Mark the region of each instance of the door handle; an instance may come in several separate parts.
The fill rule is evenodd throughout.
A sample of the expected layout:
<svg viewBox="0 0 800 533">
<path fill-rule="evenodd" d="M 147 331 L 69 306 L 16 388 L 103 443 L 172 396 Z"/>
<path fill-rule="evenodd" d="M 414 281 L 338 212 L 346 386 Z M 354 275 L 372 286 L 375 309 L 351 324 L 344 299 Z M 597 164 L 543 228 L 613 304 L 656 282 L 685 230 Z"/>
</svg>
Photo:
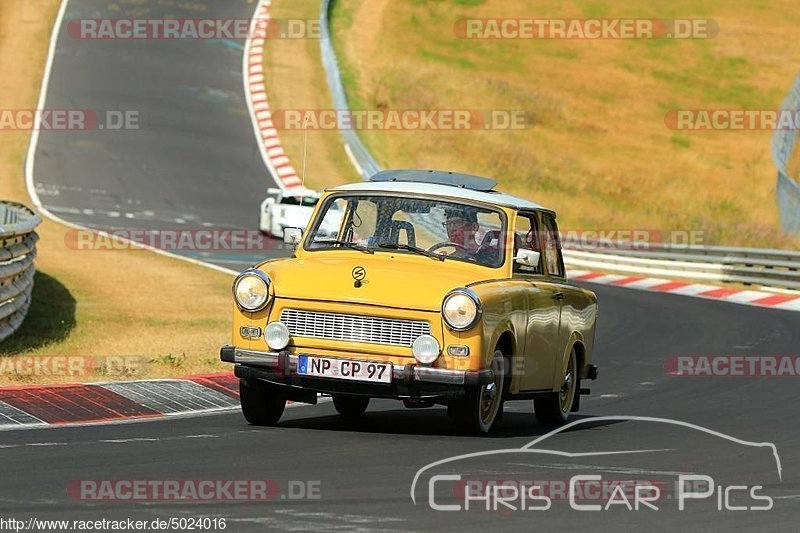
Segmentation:
<svg viewBox="0 0 800 533">
<path fill-rule="evenodd" d="M 564 293 L 562 292 L 556 292 L 552 294 L 552 299 L 557 300 L 563 300 L 564 296 Z"/>
</svg>

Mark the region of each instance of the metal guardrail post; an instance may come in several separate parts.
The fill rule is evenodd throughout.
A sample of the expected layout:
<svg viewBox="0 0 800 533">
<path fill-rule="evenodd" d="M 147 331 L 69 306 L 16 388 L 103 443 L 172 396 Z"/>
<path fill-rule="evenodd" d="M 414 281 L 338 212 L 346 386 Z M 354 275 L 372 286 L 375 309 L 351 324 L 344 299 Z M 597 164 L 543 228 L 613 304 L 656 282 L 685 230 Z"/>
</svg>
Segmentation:
<svg viewBox="0 0 800 533">
<path fill-rule="evenodd" d="M 788 231 L 800 234 L 800 186 L 789 174 L 788 164 L 793 152 L 797 145 L 798 129 L 788 129 L 786 130 L 775 130 L 772 140 L 772 148 L 773 158 L 778 171 L 776 195 L 782 227 Z M 799 74 L 780 108 L 796 112 L 800 107 L 800 76 Z"/>
<path fill-rule="evenodd" d="M 21 326 L 30 306 L 35 272 L 34 259 L 36 255 L 36 244 L 39 238 L 34 229 L 41 223 L 41 218 L 26 206 L 12 202 L 0 202 L 0 343 L 11 335 Z"/>
</svg>

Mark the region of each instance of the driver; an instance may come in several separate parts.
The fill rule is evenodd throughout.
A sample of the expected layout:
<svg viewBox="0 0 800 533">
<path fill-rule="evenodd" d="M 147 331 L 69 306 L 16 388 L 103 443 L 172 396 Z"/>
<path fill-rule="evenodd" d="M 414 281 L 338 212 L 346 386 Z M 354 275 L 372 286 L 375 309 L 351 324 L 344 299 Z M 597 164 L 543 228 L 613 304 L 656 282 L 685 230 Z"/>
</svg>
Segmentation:
<svg viewBox="0 0 800 533">
<path fill-rule="evenodd" d="M 473 209 L 465 208 L 447 210 L 444 225 L 447 231 L 449 241 L 463 247 L 456 250 L 455 255 L 460 255 L 466 251 L 469 255 L 473 255 L 480 249 L 480 244 L 477 240 L 477 234 L 480 228 L 477 218 L 477 211 Z"/>
</svg>

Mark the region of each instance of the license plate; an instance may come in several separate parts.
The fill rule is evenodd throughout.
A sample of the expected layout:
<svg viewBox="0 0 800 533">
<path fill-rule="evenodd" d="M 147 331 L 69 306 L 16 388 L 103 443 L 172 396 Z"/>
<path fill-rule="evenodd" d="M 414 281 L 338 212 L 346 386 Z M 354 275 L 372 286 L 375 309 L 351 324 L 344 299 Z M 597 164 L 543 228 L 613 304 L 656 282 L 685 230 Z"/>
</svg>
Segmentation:
<svg viewBox="0 0 800 533">
<path fill-rule="evenodd" d="M 297 373 L 303 375 L 338 379 L 384 383 L 391 383 L 392 375 L 392 363 L 361 361 L 313 356 L 300 355 L 297 367 Z"/>
</svg>

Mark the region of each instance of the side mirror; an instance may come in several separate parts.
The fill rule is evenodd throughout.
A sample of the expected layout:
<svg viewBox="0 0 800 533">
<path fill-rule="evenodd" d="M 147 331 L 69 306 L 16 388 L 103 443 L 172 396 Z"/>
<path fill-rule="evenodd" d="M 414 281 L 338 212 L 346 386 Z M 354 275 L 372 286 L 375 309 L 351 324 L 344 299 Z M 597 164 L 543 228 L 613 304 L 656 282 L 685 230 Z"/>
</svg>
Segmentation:
<svg viewBox="0 0 800 533">
<path fill-rule="evenodd" d="M 519 264 L 527 266 L 534 267 L 538 266 L 540 258 L 540 252 L 526 249 L 519 249 L 516 255 L 513 260 Z"/>
<path fill-rule="evenodd" d="M 284 243 L 292 245 L 297 246 L 302 238 L 302 234 L 303 232 L 301 228 L 291 227 L 285 227 L 283 233 L 283 239 Z"/>
</svg>

